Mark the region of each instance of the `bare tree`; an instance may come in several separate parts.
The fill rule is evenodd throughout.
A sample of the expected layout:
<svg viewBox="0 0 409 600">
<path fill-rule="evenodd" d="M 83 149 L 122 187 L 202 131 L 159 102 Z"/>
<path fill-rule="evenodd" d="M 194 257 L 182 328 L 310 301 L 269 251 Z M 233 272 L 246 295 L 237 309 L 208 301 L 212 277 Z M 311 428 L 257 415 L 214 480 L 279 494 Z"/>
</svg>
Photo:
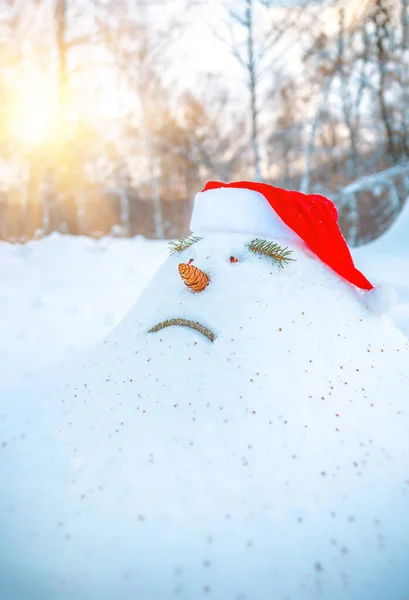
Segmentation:
<svg viewBox="0 0 409 600">
<path fill-rule="evenodd" d="M 259 69 L 260 68 L 259 61 L 263 60 L 267 51 L 267 39 L 264 44 L 264 47 L 256 53 L 255 45 L 254 20 L 254 0 L 243 0 L 244 4 L 244 13 L 242 14 L 233 10 L 229 11 L 232 22 L 245 30 L 246 38 L 246 48 L 244 53 L 239 50 L 233 40 L 232 47 L 233 54 L 245 71 L 249 93 L 250 126 L 251 134 L 251 144 L 253 156 L 253 161 L 254 177 L 256 181 L 261 181 L 261 175 L 260 144 L 259 135 L 259 121 L 260 103 L 258 95 L 260 78 Z"/>
<path fill-rule="evenodd" d="M 166 3 L 160 0 L 150 3 L 145 0 L 136 0 L 132 5 L 128 2 L 115 0 L 107 5 L 107 14 L 104 20 L 99 20 L 100 28 L 104 33 L 106 42 L 121 76 L 124 85 L 121 90 L 121 94 L 126 89 L 134 104 L 133 108 L 126 107 L 123 116 L 123 124 L 127 121 L 133 124 L 128 128 L 128 133 L 133 132 L 135 136 L 135 142 L 141 157 L 139 168 L 139 177 L 144 173 L 149 182 L 150 196 L 153 207 L 155 237 L 163 238 L 165 229 L 160 181 L 160 162 L 156 153 L 158 145 L 156 137 L 166 102 L 166 94 L 157 71 L 164 66 L 166 52 L 177 30 L 178 22 L 172 21 L 167 23 L 167 31 L 161 31 L 156 35 L 151 29 L 149 19 L 149 10 L 155 9 L 160 11 L 166 7 Z M 120 155 L 130 149 L 128 136 L 128 148 L 125 143 L 118 150 Z M 111 19 L 116 23 L 116 27 L 112 28 Z M 126 132 L 122 128 L 121 135 Z M 131 151 L 135 153 L 135 145 Z"/>
<path fill-rule="evenodd" d="M 231 180 L 240 169 L 246 150 L 246 144 L 244 140 L 245 132 L 245 123 L 242 115 L 232 114 L 229 108 L 230 96 L 226 91 L 219 87 L 217 94 L 212 93 L 210 98 L 194 96 L 190 94 L 185 94 L 182 100 L 185 109 L 184 113 L 183 126 L 189 141 L 188 157 L 194 164 L 206 170 L 206 177 L 217 178 L 226 181 Z"/>
<path fill-rule="evenodd" d="M 307 194 L 309 191 L 313 157 L 315 145 L 315 141 L 318 128 L 320 124 L 322 115 L 327 102 L 328 96 L 333 79 L 333 73 L 328 75 L 328 76 L 321 94 L 318 99 L 315 111 L 311 121 L 308 126 L 307 141 L 305 151 L 305 165 L 300 185 L 300 191 Z"/>
<path fill-rule="evenodd" d="M 401 0 L 400 25 L 401 23 L 401 47 L 400 51 L 402 98 L 402 142 L 403 150 L 406 156 L 409 157 L 409 0 Z"/>
<path fill-rule="evenodd" d="M 247 60 L 246 67 L 248 72 L 250 96 L 251 132 L 251 140 L 254 158 L 254 173 L 256 181 L 261 181 L 260 151 L 259 134 L 259 110 L 257 94 L 257 80 L 258 78 L 254 44 L 253 8 L 253 0 L 246 0 L 245 18 L 242 22 L 247 30 Z"/>
<path fill-rule="evenodd" d="M 311 176 L 316 145 L 316 137 L 324 114 L 328 109 L 328 100 L 330 92 L 337 70 L 337 59 L 336 50 L 333 46 L 325 33 L 321 31 L 312 41 L 311 46 L 308 48 L 303 57 L 303 62 L 306 67 L 312 64 L 312 70 L 308 84 L 311 90 L 316 90 L 315 93 L 311 94 L 313 101 L 309 101 L 311 116 L 306 118 L 304 160 L 304 166 L 300 184 L 300 191 L 304 193 L 308 193 L 311 185 Z"/>
<path fill-rule="evenodd" d="M 62 125 L 65 117 L 66 109 L 67 92 L 66 88 L 67 84 L 67 58 L 68 48 L 66 30 L 67 32 L 67 0 L 56 0 L 54 16 L 55 22 L 55 33 L 58 63 L 58 78 L 59 100 L 59 120 L 60 132 L 63 128 Z"/>
<path fill-rule="evenodd" d="M 267 75 L 272 76 L 274 58 L 279 49 L 279 45 L 293 28 L 301 26 L 303 13 L 298 9 L 281 7 L 279 11 L 273 11 L 276 3 L 272 0 L 240 0 L 239 9 L 229 9 L 230 27 L 230 45 L 232 54 L 244 71 L 249 95 L 249 120 L 254 178 L 259 181 L 262 177 L 262 142 L 260 134 L 260 118 L 266 102 L 263 92 L 263 81 Z M 244 31 L 245 44 L 241 45 L 236 40 L 236 28 L 241 38 Z M 256 18 L 259 10 L 262 18 Z M 301 2 L 300 5 L 305 6 L 307 2 Z"/>
<path fill-rule="evenodd" d="M 293 185 L 293 177 L 297 175 L 298 165 L 302 151 L 302 133 L 304 128 L 303 117 L 303 109 L 304 103 L 299 96 L 297 88 L 294 79 L 285 80 L 283 75 L 277 82 L 277 88 L 279 91 L 276 104 L 276 115 L 275 126 L 267 141 L 267 149 L 268 163 L 270 167 L 270 177 L 277 178 L 277 169 L 279 173 L 278 179 L 281 186 L 288 187 Z"/>
<path fill-rule="evenodd" d="M 339 8 L 339 22 L 338 47 L 337 66 L 339 70 L 340 80 L 340 88 L 342 103 L 342 107 L 345 124 L 347 128 L 349 137 L 349 147 L 348 176 L 352 178 L 355 174 L 358 156 L 357 141 L 358 134 L 357 125 L 354 121 L 353 107 L 354 107 L 351 90 L 348 81 L 346 70 L 347 61 L 345 43 L 346 32 L 345 25 L 345 7 Z"/>
<path fill-rule="evenodd" d="M 392 121 L 386 98 L 389 80 L 387 68 L 388 56 L 388 43 L 391 25 L 391 19 L 389 5 L 389 0 L 375 0 L 375 5 L 371 17 L 374 27 L 375 49 L 378 69 L 379 73 L 378 100 L 383 124 L 385 129 L 387 140 L 387 152 L 394 161 L 398 158 L 398 152 L 395 145 L 395 139 Z"/>
</svg>

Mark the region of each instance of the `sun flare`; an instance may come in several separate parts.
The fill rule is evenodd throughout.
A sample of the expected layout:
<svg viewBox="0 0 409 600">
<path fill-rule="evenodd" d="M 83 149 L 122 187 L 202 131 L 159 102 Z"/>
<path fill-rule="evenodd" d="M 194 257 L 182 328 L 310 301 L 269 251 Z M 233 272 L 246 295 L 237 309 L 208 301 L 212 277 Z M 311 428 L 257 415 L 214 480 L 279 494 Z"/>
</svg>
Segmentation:
<svg viewBox="0 0 409 600">
<path fill-rule="evenodd" d="M 10 133 L 16 143 L 21 146 L 39 145 L 52 139 L 56 133 L 58 112 L 56 93 L 55 86 L 51 80 L 38 74 L 26 78 L 20 87 L 19 93 L 13 107 L 10 122 Z"/>
</svg>

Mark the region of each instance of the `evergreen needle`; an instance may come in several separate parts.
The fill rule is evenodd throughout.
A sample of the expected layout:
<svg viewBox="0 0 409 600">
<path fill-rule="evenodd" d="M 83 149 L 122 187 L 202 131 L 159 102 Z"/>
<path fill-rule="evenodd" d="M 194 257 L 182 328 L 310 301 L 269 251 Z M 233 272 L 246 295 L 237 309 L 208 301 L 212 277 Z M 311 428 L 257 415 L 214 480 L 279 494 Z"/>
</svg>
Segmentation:
<svg viewBox="0 0 409 600">
<path fill-rule="evenodd" d="M 193 245 L 195 243 L 201 240 L 202 238 L 192 235 L 185 238 L 178 239 L 175 241 L 170 241 L 168 244 L 168 248 L 170 255 L 177 253 L 179 253 Z"/>
<path fill-rule="evenodd" d="M 256 238 L 249 243 L 248 247 L 252 252 L 257 253 L 261 255 L 266 256 L 272 259 L 282 268 L 284 268 L 284 265 L 291 261 L 295 261 L 295 259 L 291 258 L 292 250 L 289 250 L 288 247 L 283 248 L 278 244 L 274 242 L 270 242 L 262 239 Z"/>
</svg>

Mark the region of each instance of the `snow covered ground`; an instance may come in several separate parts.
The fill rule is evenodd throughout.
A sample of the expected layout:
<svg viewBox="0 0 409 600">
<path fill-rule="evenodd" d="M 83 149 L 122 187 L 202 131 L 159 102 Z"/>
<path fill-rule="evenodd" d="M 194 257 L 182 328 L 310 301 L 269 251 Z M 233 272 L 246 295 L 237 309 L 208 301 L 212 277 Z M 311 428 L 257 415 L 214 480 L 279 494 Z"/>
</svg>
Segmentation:
<svg viewBox="0 0 409 600">
<path fill-rule="evenodd" d="M 45 366 L 71 359 L 97 342 L 122 319 L 167 256 L 166 242 L 149 241 L 141 237 L 130 239 L 106 238 L 101 240 L 52 234 L 46 238 L 23 245 L 12 245 L 0 241 L 0 382 L 9 382 L 35 373 Z"/>
<path fill-rule="evenodd" d="M 119 326 L 91 351 L 76 373 L 66 369 L 52 382 L 47 378 L 0 394 L 0 597 L 5 600 L 168 600 L 178 597 L 188 600 L 209 596 L 215 600 L 264 600 L 294 598 L 313 600 L 402 600 L 409 588 L 407 558 L 409 554 L 407 401 L 409 344 L 388 320 L 369 312 L 353 290 L 317 260 L 295 245 L 292 262 L 282 270 L 268 258 L 250 253 L 248 235 L 210 235 L 168 260 Z M 99 262 L 91 251 L 95 242 L 70 240 L 65 260 L 83 264 L 82 285 L 90 305 L 74 327 L 84 329 L 102 293 L 121 296 L 121 287 L 114 291 L 118 265 L 114 242 Z M 178 264 L 191 260 L 210 274 L 210 284 L 203 294 L 191 294 L 178 275 Z M 217 335 L 214 345 L 195 331 L 175 326 L 150 334 L 148 328 L 173 316 L 201 322 Z M 64 266 L 56 249 L 69 241 L 55 238 L 39 244 L 50 244 L 45 260 Z M 34 357 L 36 335 L 41 332 L 49 311 L 44 307 L 42 322 L 32 322 L 31 348 L 25 358 Z M 101 306 L 91 335 L 110 327 L 103 317 L 115 311 Z M 83 307 L 78 285 L 64 308 Z M 139 241 L 124 242 L 127 253 L 136 258 Z M 28 255 L 32 285 L 36 287 L 36 260 Z M 88 280 L 102 281 L 110 270 L 111 276 L 96 292 Z M 61 336 L 49 323 L 47 340 Z M 66 342 L 76 336 L 64 330 L 60 333 Z M 62 286 L 61 275 L 54 283 L 54 295 Z M 154 267 L 140 259 L 150 276 Z M 163 245 L 157 245 L 159 263 L 162 259 Z M 81 337 L 82 350 L 92 340 Z M 127 293 L 135 295 L 136 283 Z"/>
<path fill-rule="evenodd" d="M 404 208 L 392 226 L 378 239 L 354 250 L 354 259 L 359 267 L 374 283 L 383 282 L 391 286 L 397 293 L 398 301 L 391 311 L 391 315 L 396 325 L 409 337 L 409 198 Z"/>
<path fill-rule="evenodd" d="M 409 524 L 407 513 L 408 342 L 387 320 L 369 312 L 350 287 L 295 244 L 295 260 L 283 269 L 247 249 L 247 235 L 209 236 L 168 261 L 154 277 L 167 255 L 166 242 L 108 239 L 99 241 L 55 235 L 23 246 L 0 245 L 0 271 L 3 283 L 0 295 L 0 539 L 0 595 L 3 600 L 84 600 L 196 598 L 210 594 L 215 600 L 301 597 L 305 600 L 401 600 L 409 587 L 407 567 Z M 374 282 L 385 281 L 395 286 L 400 298 L 392 316 L 409 333 L 407 209 L 387 235 L 354 253 L 359 266 Z M 178 263 L 190 261 L 210 274 L 210 284 L 203 294 L 192 294 L 178 277 Z M 148 328 L 175 315 L 210 327 L 218 340 L 213 344 L 196 332 L 175 326 L 150 334 Z M 59 363 L 74 358 L 71 368 L 56 369 Z"/>
<path fill-rule="evenodd" d="M 141 237 L 131 239 L 107 238 L 101 240 L 52 234 L 46 238 L 23 245 L 12 245 L 0 241 L 0 381 L 9 383 L 34 373 L 47 365 L 53 365 L 74 357 L 99 341 L 123 318 L 167 256 L 166 242 L 147 240 Z M 374 242 L 354 251 L 354 258 L 361 269 L 371 280 L 390 283 L 398 292 L 398 301 L 391 314 L 398 327 L 409 337 L 409 202 L 404 212 L 387 233 Z"/>
</svg>

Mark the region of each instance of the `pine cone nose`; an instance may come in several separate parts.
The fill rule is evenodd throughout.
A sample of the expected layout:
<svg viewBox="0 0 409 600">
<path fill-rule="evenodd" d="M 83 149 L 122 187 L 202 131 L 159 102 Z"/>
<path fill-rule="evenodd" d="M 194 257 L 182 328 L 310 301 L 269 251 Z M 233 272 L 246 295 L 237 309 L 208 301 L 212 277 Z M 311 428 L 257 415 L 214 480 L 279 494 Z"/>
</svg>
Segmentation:
<svg viewBox="0 0 409 600">
<path fill-rule="evenodd" d="M 194 292 L 200 292 L 204 290 L 208 285 L 210 281 L 209 276 L 198 268 L 193 266 L 189 264 L 181 263 L 178 267 L 180 276 L 186 285 Z"/>
</svg>

